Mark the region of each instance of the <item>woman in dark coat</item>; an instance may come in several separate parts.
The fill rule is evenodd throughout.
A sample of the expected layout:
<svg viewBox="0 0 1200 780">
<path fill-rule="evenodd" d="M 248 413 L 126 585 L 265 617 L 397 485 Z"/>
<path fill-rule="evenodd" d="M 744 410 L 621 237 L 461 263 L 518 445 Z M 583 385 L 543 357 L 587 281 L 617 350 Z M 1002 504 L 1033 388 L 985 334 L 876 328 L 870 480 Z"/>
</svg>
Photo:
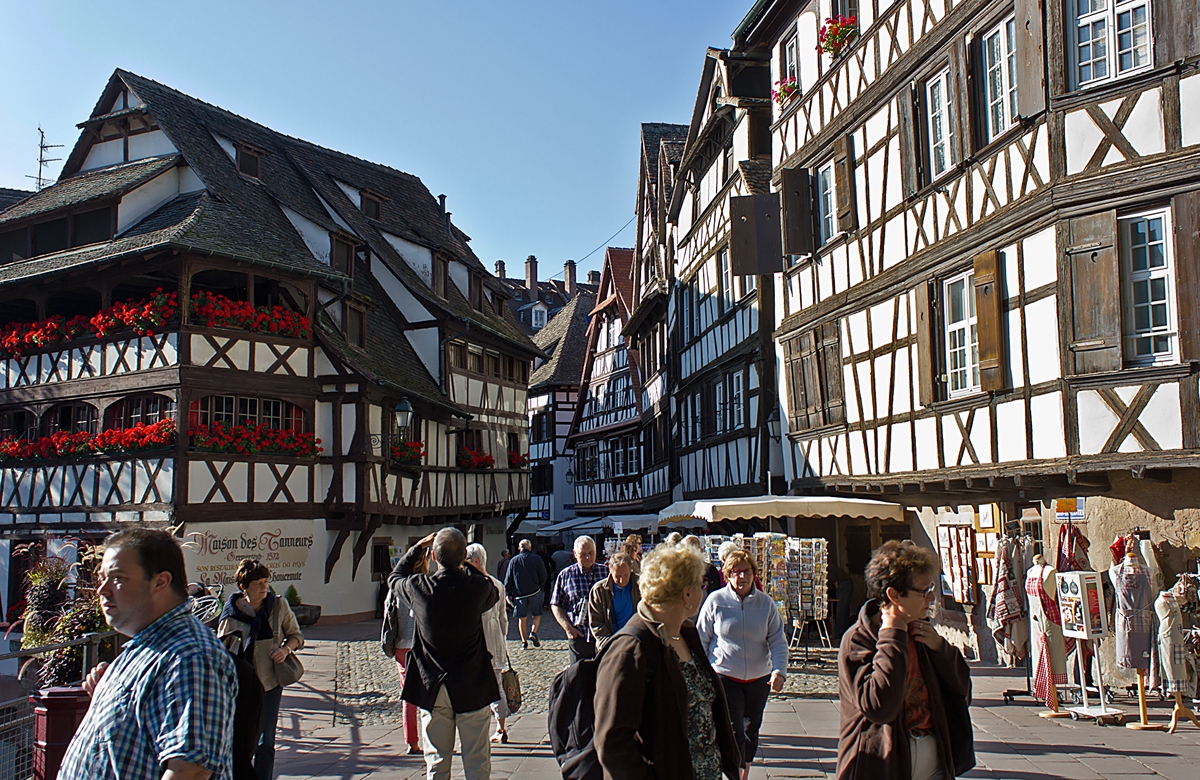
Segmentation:
<svg viewBox="0 0 1200 780">
<path fill-rule="evenodd" d="M 837 774 L 838 780 L 949 780 L 955 776 L 943 691 L 970 698 L 969 670 L 961 653 L 938 634 L 926 618 L 938 587 L 937 560 L 933 552 L 908 541 L 888 541 L 876 551 L 865 571 L 869 600 L 862 608 L 858 622 L 843 636 L 838 658 L 841 717 Z"/>
<path fill-rule="evenodd" d="M 596 681 L 594 743 L 605 780 L 703 780 L 738 779 L 740 763 L 723 687 L 710 665 L 695 627 L 683 623 L 697 615 L 705 594 L 702 580 L 706 564 L 703 554 L 689 546 L 661 545 L 644 558 L 639 581 L 642 601 L 634 615 L 604 648 L 600 657 Z"/>
</svg>

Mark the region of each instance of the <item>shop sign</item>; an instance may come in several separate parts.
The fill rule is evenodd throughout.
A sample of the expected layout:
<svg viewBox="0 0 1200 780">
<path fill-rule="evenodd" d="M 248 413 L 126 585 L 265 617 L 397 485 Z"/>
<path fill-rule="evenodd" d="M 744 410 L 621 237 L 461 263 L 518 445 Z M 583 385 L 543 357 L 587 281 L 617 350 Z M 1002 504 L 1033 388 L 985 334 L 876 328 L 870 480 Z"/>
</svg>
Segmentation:
<svg viewBox="0 0 1200 780">
<path fill-rule="evenodd" d="M 1058 522 L 1080 522 L 1084 520 L 1084 498 L 1069 498 L 1067 499 L 1055 499 L 1055 506 L 1056 518 Z"/>
<path fill-rule="evenodd" d="M 247 558 L 259 560 L 271 570 L 273 583 L 294 584 L 304 597 L 303 575 L 314 540 L 315 523 L 311 520 L 287 521 L 192 523 L 186 527 L 184 550 L 189 577 L 207 585 L 223 584 L 227 595 L 234 587 L 234 574 L 240 561 Z"/>
<path fill-rule="evenodd" d="M 1078 571 L 1058 573 L 1057 578 L 1058 602 L 1061 616 L 1063 636 L 1088 640 L 1105 637 L 1108 632 L 1107 615 L 1103 605 L 1103 591 L 1099 573 L 1095 572 Z"/>
</svg>

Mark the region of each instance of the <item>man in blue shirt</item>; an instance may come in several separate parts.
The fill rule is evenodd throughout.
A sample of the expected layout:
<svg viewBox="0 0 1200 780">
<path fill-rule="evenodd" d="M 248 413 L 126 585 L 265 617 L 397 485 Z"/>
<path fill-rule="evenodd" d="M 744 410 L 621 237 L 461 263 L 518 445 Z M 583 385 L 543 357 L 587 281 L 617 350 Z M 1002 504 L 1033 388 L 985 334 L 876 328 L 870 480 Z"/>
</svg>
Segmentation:
<svg viewBox="0 0 1200 780">
<path fill-rule="evenodd" d="M 553 615 L 567 635 L 569 662 L 574 663 L 582 658 L 593 658 L 597 646 L 588 626 L 588 601 L 591 589 L 596 583 L 608 577 L 608 568 L 603 564 L 596 563 L 596 544 L 589 536 L 576 537 L 574 545 L 575 563 L 565 568 L 558 574 L 550 600 Z"/>
<path fill-rule="evenodd" d="M 93 696 L 90 707 L 67 750 L 57 778 L 64 780 L 231 780 L 234 704 L 238 689 L 233 661 L 213 633 L 193 617 L 188 606 L 183 555 L 175 539 L 164 531 L 136 528 L 117 533 L 108 539 L 99 572 L 97 593 L 108 624 L 129 638 L 114 662 L 93 669 L 83 687 Z"/>
<path fill-rule="evenodd" d="M 523 649 L 527 649 L 529 640 L 533 642 L 536 648 L 541 646 L 537 636 L 543 612 L 544 589 L 550 577 L 541 558 L 532 551 L 530 540 L 524 539 L 519 542 L 519 554 L 511 559 L 504 577 L 500 577 L 507 595 L 514 605 L 514 615 L 518 618 L 519 636 Z M 532 631 L 528 631 L 528 621 L 532 618 Z"/>
<path fill-rule="evenodd" d="M 603 648 L 613 635 L 621 629 L 634 613 L 641 598 L 636 575 L 632 573 L 630 556 L 622 551 L 614 554 L 608 560 L 609 576 L 593 586 L 590 592 L 588 606 L 589 627 L 597 643 L 597 651 Z"/>
</svg>

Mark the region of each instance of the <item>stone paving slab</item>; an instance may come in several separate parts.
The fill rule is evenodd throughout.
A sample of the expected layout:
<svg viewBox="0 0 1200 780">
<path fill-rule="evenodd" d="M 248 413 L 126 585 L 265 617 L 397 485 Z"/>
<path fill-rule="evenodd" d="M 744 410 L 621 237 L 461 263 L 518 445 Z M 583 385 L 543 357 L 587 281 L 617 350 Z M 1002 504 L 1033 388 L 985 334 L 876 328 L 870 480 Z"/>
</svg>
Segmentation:
<svg viewBox="0 0 1200 780">
<path fill-rule="evenodd" d="M 381 655 L 377 645 L 378 621 L 345 626 L 315 627 L 306 634 L 310 644 L 300 653 L 308 670 L 303 681 L 285 693 L 278 742 L 277 768 L 279 780 L 414 780 L 425 776 L 421 756 L 406 756 L 393 700 L 399 698 L 394 665 Z M 1090 722 L 1038 718 L 1039 706 L 1026 696 L 1005 705 L 1001 691 L 1024 688 L 1025 681 L 1010 670 L 973 666 L 975 699 L 972 708 L 978 765 L 967 777 L 994 780 L 1076 780 L 1158 778 L 1168 780 L 1200 779 L 1200 730 L 1189 724 L 1173 735 L 1097 726 Z M 839 712 L 837 699 L 793 693 L 771 697 L 764 720 L 760 754 L 751 775 L 753 779 L 832 778 L 836 763 Z M 549 617 L 543 624 L 544 648 L 522 651 L 516 642 L 509 643 L 514 662 L 520 669 L 530 708 L 509 720 L 511 743 L 493 746 L 493 779 L 556 780 L 561 777 L 547 743 L 545 711 L 530 694 L 548 684 L 565 662 L 565 650 L 548 631 Z M 809 667 L 807 687 L 831 684 L 833 668 Z M 1169 705 L 1153 701 L 1150 719 L 1163 724 L 1169 719 Z M 1116 706 L 1136 713 L 1135 704 L 1119 699 Z M 462 778 L 461 765 L 455 760 L 453 777 Z"/>
</svg>

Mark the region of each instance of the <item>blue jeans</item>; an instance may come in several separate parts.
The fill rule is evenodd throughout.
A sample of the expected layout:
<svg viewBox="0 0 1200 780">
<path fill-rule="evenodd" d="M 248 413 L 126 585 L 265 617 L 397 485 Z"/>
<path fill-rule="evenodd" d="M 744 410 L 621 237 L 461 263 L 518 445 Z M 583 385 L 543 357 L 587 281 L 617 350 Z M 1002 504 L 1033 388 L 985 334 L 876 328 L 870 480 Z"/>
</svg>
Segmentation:
<svg viewBox="0 0 1200 780">
<path fill-rule="evenodd" d="M 283 690 L 283 686 L 277 686 L 273 689 L 263 693 L 263 729 L 253 763 L 256 774 L 260 780 L 273 780 L 274 776 L 275 748 L 275 740 L 277 724 Z"/>
</svg>

